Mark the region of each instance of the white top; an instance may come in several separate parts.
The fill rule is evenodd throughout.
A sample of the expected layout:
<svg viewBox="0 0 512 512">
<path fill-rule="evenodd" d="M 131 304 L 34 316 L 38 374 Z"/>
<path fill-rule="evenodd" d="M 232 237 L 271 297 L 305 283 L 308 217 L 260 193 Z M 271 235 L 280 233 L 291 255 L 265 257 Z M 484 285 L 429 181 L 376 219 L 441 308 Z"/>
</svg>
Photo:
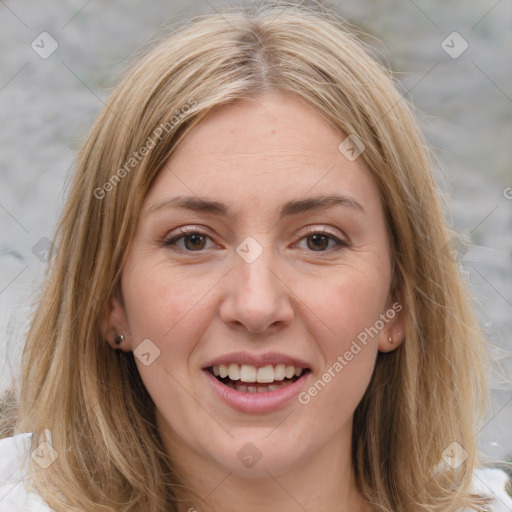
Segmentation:
<svg viewBox="0 0 512 512">
<path fill-rule="evenodd" d="M 32 433 L 22 433 L 9 438 L 0 439 L 0 512 L 55 512 L 43 500 L 39 495 L 32 492 L 27 492 L 24 482 L 27 472 L 27 459 L 22 469 L 23 458 L 27 456 L 30 446 Z M 505 472 L 498 469 L 487 468 L 474 470 L 473 487 L 473 492 L 478 492 L 484 495 L 493 497 L 491 512 L 512 512 L 512 500 L 506 492 L 505 487 L 509 479 Z M 49 445 L 44 446 L 40 445 L 43 449 L 34 451 L 31 456 L 41 458 L 41 464 L 49 464 L 54 458 L 59 456 Z M 461 512 L 471 512 L 467 510 Z"/>
</svg>

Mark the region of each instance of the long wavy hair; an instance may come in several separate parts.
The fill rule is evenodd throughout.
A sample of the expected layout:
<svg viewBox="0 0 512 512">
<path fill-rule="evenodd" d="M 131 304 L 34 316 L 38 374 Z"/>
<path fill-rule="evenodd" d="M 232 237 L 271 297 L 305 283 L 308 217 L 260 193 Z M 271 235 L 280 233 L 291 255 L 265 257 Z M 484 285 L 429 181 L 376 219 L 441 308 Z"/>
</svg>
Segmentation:
<svg viewBox="0 0 512 512">
<path fill-rule="evenodd" d="M 432 154 L 419 129 L 410 104 L 399 94 L 390 71 L 372 53 L 353 28 L 348 26 L 333 10 L 268 1 L 256 8 L 236 7 L 193 18 L 173 27 L 170 35 L 139 57 L 114 91 L 79 151 L 69 194 L 55 234 L 50 267 L 31 322 L 22 357 L 22 383 L 15 433 L 32 432 L 32 448 L 36 447 L 47 428 L 58 457 L 46 470 L 29 460 L 34 488 L 55 511 L 177 511 L 177 490 L 182 483 L 156 429 L 154 404 L 138 373 L 132 353 L 112 349 L 100 335 L 99 321 L 113 295 L 120 298 L 120 276 L 134 236 L 142 202 L 156 177 L 179 143 L 210 112 L 244 98 L 255 98 L 267 91 L 285 91 L 306 101 L 344 136 L 355 133 L 365 144 L 364 158 L 378 187 L 386 217 L 393 262 L 392 290 L 403 297 L 406 332 L 404 343 L 394 351 L 379 354 L 369 386 L 353 417 L 352 461 L 358 485 L 365 498 L 381 512 L 456 511 L 468 505 L 481 511 L 482 499 L 471 493 L 472 470 L 480 465 L 475 443 L 476 425 L 485 415 L 487 350 L 459 264 L 453 259 L 449 242 L 453 234 L 444 216 L 444 198 L 436 182 Z M 443 452 L 457 442 L 468 458 L 456 469 L 443 461 Z"/>
</svg>

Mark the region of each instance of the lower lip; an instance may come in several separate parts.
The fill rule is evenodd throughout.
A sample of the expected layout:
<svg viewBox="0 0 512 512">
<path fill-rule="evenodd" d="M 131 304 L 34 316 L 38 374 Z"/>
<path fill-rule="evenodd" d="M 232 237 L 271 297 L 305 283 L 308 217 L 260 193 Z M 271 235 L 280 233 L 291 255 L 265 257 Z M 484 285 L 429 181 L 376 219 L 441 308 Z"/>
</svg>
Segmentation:
<svg viewBox="0 0 512 512">
<path fill-rule="evenodd" d="M 298 395 L 305 386 L 306 381 L 311 372 L 307 372 L 294 382 L 280 389 L 271 391 L 251 393 L 238 391 L 223 384 L 219 381 L 207 370 L 203 370 L 209 383 L 217 395 L 227 404 L 238 411 L 246 413 L 265 413 L 274 411 L 279 409 Z"/>
</svg>

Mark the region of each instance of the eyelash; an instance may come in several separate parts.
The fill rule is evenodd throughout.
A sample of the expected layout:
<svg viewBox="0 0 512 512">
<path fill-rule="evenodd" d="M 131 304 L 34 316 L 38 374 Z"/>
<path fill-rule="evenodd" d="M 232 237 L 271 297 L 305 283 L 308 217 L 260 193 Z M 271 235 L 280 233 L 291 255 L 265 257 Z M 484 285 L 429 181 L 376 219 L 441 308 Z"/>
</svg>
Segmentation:
<svg viewBox="0 0 512 512">
<path fill-rule="evenodd" d="M 204 252 L 204 250 L 192 251 L 185 249 L 177 248 L 176 244 L 180 239 L 184 239 L 189 236 L 196 235 L 204 236 L 211 239 L 211 237 L 206 233 L 195 228 L 185 229 L 187 228 L 179 228 L 178 230 L 180 234 L 175 235 L 162 241 L 164 246 L 178 251 L 191 253 L 198 252 Z M 314 235 L 322 235 L 327 237 L 336 242 L 337 246 L 329 250 L 321 251 L 310 251 L 313 253 L 332 253 L 343 249 L 349 247 L 348 243 L 340 239 L 326 230 L 318 229 L 307 229 L 305 235 L 300 240 L 308 238 Z"/>
</svg>

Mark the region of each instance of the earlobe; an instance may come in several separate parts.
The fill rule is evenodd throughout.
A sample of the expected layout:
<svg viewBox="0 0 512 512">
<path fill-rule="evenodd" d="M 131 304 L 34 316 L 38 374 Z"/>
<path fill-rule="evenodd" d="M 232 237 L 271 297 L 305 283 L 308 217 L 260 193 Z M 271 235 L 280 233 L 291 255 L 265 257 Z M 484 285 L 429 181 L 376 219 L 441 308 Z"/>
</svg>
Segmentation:
<svg viewBox="0 0 512 512">
<path fill-rule="evenodd" d="M 127 321 L 125 311 L 118 298 L 114 297 L 109 301 L 107 308 L 99 320 L 99 326 L 101 337 L 114 349 L 128 350 L 128 342 L 127 344 L 129 334 Z"/>
<path fill-rule="evenodd" d="M 401 294 L 398 294 L 399 298 L 393 301 L 386 311 L 385 315 L 388 320 L 386 325 L 379 335 L 378 348 L 380 352 L 390 352 L 396 349 L 403 343 L 405 336 L 405 322 L 404 318 L 405 314 Z"/>
<path fill-rule="evenodd" d="M 395 326 L 391 331 L 389 329 L 382 333 L 379 339 L 378 348 L 380 352 L 391 352 L 397 348 L 403 343 L 404 339 L 403 331 Z"/>
</svg>

